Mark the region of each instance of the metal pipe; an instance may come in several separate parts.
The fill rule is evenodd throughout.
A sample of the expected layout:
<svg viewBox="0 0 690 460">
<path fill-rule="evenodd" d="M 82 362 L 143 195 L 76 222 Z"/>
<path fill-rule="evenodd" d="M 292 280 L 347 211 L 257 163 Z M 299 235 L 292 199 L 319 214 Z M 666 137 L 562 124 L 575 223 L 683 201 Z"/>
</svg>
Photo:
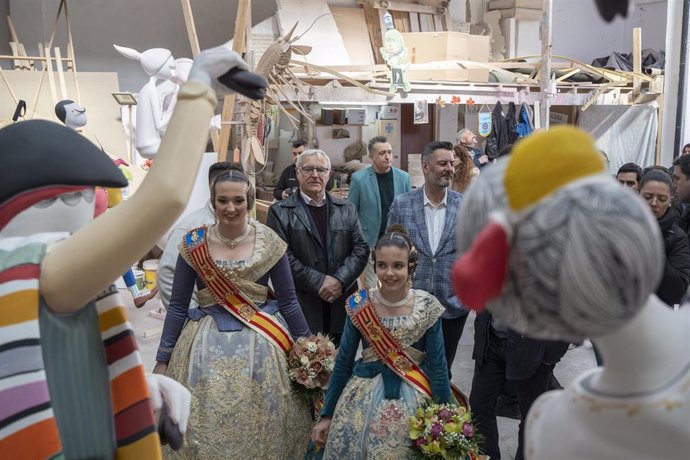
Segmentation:
<svg viewBox="0 0 690 460">
<path fill-rule="evenodd" d="M 690 18 L 690 0 L 684 0 L 683 5 L 681 37 L 681 44 L 679 70 L 679 77 L 677 99 L 674 143 L 673 160 L 679 156 L 682 143 L 681 137 L 682 135 L 684 118 L 686 103 L 686 81 L 688 77 L 688 33 Z"/>
</svg>

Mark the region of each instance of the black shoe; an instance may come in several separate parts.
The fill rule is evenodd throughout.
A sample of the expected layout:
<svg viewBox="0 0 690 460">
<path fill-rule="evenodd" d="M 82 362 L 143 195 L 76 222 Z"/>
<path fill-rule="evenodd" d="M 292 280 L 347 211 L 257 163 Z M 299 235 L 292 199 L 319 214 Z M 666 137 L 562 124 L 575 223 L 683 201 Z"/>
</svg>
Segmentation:
<svg viewBox="0 0 690 460">
<path fill-rule="evenodd" d="M 521 420 L 521 414 L 518 402 L 510 402 L 505 399 L 507 398 L 499 397 L 497 401 L 496 408 L 496 416 L 508 418 L 515 420 Z"/>
</svg>

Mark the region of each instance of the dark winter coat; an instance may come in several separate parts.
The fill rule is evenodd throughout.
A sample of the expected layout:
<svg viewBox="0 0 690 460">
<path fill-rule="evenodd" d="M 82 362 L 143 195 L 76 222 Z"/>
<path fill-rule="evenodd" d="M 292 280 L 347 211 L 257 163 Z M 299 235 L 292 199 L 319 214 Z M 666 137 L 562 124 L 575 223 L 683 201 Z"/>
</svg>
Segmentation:
<svg viewBox="0 0 690 460">
<path fill-rule="evenodd" d="M 269 209 L 266 225 L 275 231 L 288 245 L 288 256 L 294 281 L 297 296 L 310 328 L 313 333 L 327 331 L 333 333 L 342 333 L 346 313 L 344 307 L 345 300 L 357 289 L 357 279 L 366 266 L 369 254 L 369 248 L 361 230 L 356 209 L 352 203 L 333 196 L 327 193 L 327 245 L 322 243 L 315 223 L 300 193 L 293 193 L 287 199 L 273 204 Z M 332 303 L 320 299 L 319 292 L 326 275 L 331 275 L 340 281 L 343 287 L 341 296 Z M 323 325 L 323 308 L 331 308 L 330 325 Z"/>
<path fill-rule="evenodd" d="M 540 340 L 530 338 L 508 329 L 506 340 L 506 380 L 525 380 L 531 377 L 542 362 L 550 365 L 558 363 L 568 349 L 568 342 Z M 475 322 L 474 347 L 472 357 L 480 368 L 487 358 L 489 343 L 492 336 L 490 332 L 491 324 L 491 314 L 486 311 L 477 315 Z"/>
<path fill-rule="evenodd" d="M 485 154 L 492 160 L 496 159 L 499 153 L 505 146 L 509 145 L 508 140 L 507 126 L 501 103 L 497 102 L 492 112 L 492 130 L 487 139 L 486 143 Z"/>
<path fill-rule="evenodd" d="M 665 248 L 666 260 L 663 277 L 656 291 L 657 296 L 668 305 L 674 305 L 680 303 L 687 289 L 690 282 L 690 248 L 686 233 L 676 224 L 677 216 L 674 212 L 667 211 L 665 215 L 658 220 L 664 241 Z"/>
</svg>

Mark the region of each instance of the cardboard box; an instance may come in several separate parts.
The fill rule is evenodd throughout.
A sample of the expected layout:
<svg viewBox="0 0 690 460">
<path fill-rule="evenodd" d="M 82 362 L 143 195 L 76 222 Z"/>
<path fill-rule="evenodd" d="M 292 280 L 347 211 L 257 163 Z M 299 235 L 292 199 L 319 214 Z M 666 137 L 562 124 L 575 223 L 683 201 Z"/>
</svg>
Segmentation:
<svg viewBox="0 0 690 460">
<path fill-rule="evenodd" d="M 489 62 L 490 36 L 477 36 L 459 32 L 419 32 L 415 33 L 402 33 L 405 45 L 408 49 L 412 63 L 425 63 L 452 60 L 471 60 L 479 62 Z"/>
</svg>

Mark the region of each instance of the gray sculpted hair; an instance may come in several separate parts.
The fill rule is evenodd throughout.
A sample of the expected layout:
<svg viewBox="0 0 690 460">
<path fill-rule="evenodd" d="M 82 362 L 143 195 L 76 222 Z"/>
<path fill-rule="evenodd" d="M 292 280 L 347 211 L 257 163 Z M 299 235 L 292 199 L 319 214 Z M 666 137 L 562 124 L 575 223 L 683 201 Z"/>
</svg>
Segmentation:
<svg viewBox="0 0 690 460">
<path fill-rule="evenodd" d="M 492 314 L 509 323 L 516 331 L 538 338 L 577 341 L 610 333 L 619 328 L 636 314 L 654 291 L 662 275 L 664 263 L 664 248 L 657 222 L 639 197 L 606 175 L 598 175 L 569 184 L 517 217 L 513 216 L 513 230 L 507 275 L 501 295 L 488 303 L 487 307 Z M 490 212 L 506 210 L 503 176 L 509 159 L 505 159 L 486 169 L 464 195 L 457 223 L 457 248 L 460 255 L 467 251 L 486 223 Z"/>
<path fill-rule="evenodd" d="M 323 151 L 318 149 L 309 149 L 300 154 L 296 161 L 296 167 L 300 167 L 304 162 L 306 158 L 313 156 L 321 156 L 326 159 L 328 169 L 331 170 L 331 163 L 330 159 L 327 154 Z"/>
</svg>

